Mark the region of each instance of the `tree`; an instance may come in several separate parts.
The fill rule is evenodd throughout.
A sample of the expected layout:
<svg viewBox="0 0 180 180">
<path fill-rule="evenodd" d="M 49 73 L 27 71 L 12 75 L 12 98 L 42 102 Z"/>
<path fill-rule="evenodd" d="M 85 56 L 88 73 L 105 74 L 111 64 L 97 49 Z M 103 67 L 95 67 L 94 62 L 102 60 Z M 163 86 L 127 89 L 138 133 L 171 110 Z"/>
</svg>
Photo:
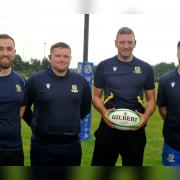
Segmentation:
<svg viewBox="0 0 180 180">
<path fill-rule="evenodd" d="M 12 66 L 15 71 L 22 72 L 24 67 L 24 61 L 23 63 L 22 59 L 20 55 L 15 55 L 15 57 L 13 61 L 13 66 Z"/>
<path fill-rule="evenodd" d="M 36 72 L 42 69 L 41 67 L 41 63 L 40 60 L 36 59 L 32 59 L 31 57 L 30 63 L 32 67 L 33 72 Z"/>
<path fill-rule="evenodd" d="M 176 68 L 175 64 L 173 62 L 169 63 L 162 62 L 154 66 L 153 67 L 154 72 L 155 76 L 155 81 L 159 81 L 159 78 L 164 74 L 167 72 Z"/>
<path fill-rule="evenodd" d="M 42 68 L 42 69 L 46 69 L 50 64 L 49 63 L 48 58 L 44 57 L 41 64 Z"/>
</svg>

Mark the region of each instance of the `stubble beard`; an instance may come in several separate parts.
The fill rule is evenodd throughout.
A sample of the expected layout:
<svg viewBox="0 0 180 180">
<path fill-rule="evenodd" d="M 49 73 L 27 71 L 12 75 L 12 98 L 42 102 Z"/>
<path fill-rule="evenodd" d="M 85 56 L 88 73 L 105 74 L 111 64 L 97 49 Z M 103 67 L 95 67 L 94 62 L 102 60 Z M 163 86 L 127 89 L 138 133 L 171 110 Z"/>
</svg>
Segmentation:
<svg viewBox="0 0 180 180">
<path fill-rule="evenodd" d="M 6 58 L 5 61 L 3 56 L 1 59 L 0 57 L 0 69 L 2 70 L 6 70 L 10 68 L 12 64 L 12 60 L 10 58 L 6 57 L 4 58 Z"/>
</svg>

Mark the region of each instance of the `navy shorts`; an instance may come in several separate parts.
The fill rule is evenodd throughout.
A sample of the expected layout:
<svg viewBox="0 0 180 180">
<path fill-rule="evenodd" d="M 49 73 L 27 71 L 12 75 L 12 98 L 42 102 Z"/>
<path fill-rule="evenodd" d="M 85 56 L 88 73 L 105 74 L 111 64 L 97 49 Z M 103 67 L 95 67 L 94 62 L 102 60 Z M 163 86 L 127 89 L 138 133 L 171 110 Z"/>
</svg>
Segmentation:
<svg viewBox="0 0 180 180">
<path fill-rule="evenodd" d="M 91 165 L 94 166 L 115 166 L 119 155 L 121 155 L 122 161 L 122 165 L 125 166 L 142 166 L 143 164 L 143 158 L 146 141 L 145 129 L 141 128 L 140 130 L 134 131 L 122 131 L 108 127 L 102 120 L 100 126 L 98 129 L 95 133 L 96 140 Z"/>
</svg>

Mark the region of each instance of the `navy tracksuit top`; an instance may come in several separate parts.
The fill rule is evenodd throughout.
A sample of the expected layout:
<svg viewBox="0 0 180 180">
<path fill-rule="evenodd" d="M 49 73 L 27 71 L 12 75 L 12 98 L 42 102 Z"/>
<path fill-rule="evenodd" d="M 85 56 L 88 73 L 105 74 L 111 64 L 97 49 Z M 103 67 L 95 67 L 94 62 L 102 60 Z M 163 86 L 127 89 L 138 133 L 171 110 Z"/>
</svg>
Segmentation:
<svg viewBox="0 0 180 180">
<path fill-rule="evenodd" d="M 81 120 L 90 112 L 91 106 L 91 90 L 89 85 L 87 81 L 79 74 L 74 72 L 68 71 L 66 75 L 62 77 L 55 75 L 50 67 L 45 70 L 38 72 L 34 74 L 27 80 L 26 93 L 26 103 L 27 107 L 25 112 L 24 119 L 28 122 L 32 129 L 33 134 L 39 138 L 48 139 L 52 137 L 52 139 L 60 137 L 64 135 L 78 135 L 80 131 L 81 124 Z M 31 108 L 33 104 L 33 114 Z"/>
</svg>

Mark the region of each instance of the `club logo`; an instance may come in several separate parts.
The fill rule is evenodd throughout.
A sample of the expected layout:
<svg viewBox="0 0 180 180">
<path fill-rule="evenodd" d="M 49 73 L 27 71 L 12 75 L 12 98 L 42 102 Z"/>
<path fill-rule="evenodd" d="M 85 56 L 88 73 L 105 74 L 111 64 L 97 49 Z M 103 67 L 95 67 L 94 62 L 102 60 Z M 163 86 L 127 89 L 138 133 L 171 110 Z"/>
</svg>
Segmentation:
<svg viewBox="0 0 180 180">
<path fill-rule="evenodd" d="M 46 84 L 46 88 L 49 89 L 50 89 L 51 84 L 47 83 Z"/>
<path fill-rule="evenodd" d="M 84 66 L 84 71 L 87 75 L 88 74 L 92 73 L 92 69 L 91 65 L 88 64 Z"/>
<path fill-rule="evenodd" d="M 174 155 L 175 154 L 168 154 L 167 161 L 173 163 L 171 162 L 175 162 Z"/>
<path fill-rule="evenodd" d="M 22 89 L 20 85 L 18 84 L 14 85 L 16 86 L 16 92 L 22 92 Z"/>
<path fill-rule="evenodd" d="M 114 73 L 117 69 L 117 67 L 113 67 Z"/>
<path fill-rule="evenodd" d="M 78 92 L 78 88 L 77 85 L 72 85 L 71 90 L 71 92 L 76 93 Z"/>
<path fill-rule="evenodd" d="M 142 73 L 141 68 L 140 66 L 135 66 L 134 71 L 132 71 L 136 74 L 141 74 Z"/>
<path fill-rule="evenodd" d="M 175 86 L 175 82 L 171 82 L 171 87 L 173 88 Z"/>
</svg>

